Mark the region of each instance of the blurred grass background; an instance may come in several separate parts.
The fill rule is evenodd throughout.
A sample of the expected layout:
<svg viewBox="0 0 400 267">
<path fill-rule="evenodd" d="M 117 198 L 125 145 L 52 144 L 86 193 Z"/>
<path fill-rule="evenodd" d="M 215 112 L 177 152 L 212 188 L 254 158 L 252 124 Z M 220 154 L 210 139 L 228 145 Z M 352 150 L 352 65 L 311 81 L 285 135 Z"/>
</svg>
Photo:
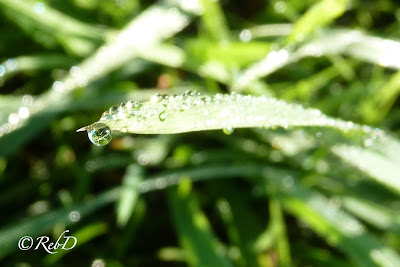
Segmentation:
<svg viewBox="0 0 400 267">
<path fill-rule="evenodd" d="M 319 109 L 328 115 L 381 128 L 398 137 L 400 121 L 398 95 L 400 91 L 400 4 L 396 1 L 325 0 L 285 1 L 185 0 L 181 1 L 91 0 L 56 0 L 48 1 L 0 0 L 0 247 L 1 266 L 335 266 L 400 266 L 400 202 L 399 191 L 369 178 L 371 174 L 351 166 L 333 154 L 321 136 L 334 143 L 341 138 L 333 130 L 316 128 L 262 129 L 238 129 L 231 135 L 216 131 L 159 136 L 132 135 L 115 133 L 113 141 L 106 147 L 93 147 L 86 135 L 74 133 L 76 129 L 98 120 L 102 112 L 112 106 L 131 99 L 145 101 L 156 92 L 171 94 L 195 89 L 209 94 L 237 91 L 246 94 L 271 96 Z M 49 256 L 44 250 L 20 251 L 17 246 L 19 238 L 28 234 L 34 238 L 45 234 L 55 239 L 67 228 L 78 240 L 78 247 Z"/>
</svg>

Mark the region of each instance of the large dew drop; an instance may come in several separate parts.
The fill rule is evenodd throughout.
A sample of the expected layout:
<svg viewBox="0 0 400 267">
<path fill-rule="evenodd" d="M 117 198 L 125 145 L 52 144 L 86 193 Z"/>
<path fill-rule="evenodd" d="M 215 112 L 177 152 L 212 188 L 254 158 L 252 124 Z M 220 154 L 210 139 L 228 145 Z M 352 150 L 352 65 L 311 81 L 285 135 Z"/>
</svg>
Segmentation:
<svg viewBox="0 0 400 267">
<path fill-rule="evenodd" d="M 89 129 L 88 130 L 88 136 L 91 142 L 97 146 L 104 146 L 108 144 L 109 144 L 112 139 L 112 133 L 110 128 L 106 125 L 102 123 L 96 123 Z"/>
</svg>

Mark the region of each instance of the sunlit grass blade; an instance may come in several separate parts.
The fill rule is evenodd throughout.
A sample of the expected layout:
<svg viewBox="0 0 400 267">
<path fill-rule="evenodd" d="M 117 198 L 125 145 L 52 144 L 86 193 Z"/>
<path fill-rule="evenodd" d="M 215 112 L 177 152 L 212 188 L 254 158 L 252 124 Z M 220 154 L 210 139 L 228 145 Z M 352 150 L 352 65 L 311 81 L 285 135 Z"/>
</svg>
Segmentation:
<svg viewBox="0 0 400 267">
<path fill-rule="evenodd" d="M 338 119 L 331 118 L 323 114 L 318 109 L 306 109 L 296 104 L 292 104 L 274 98 L 247 96 L 236 94 L 218 94 L 214 96 L 205 95 L 195 92 L 190 92 L 177 96 L 170 96 L 154 95 L 150 101 L 132 104 L 126 103 L 120 108 L 116 107 L 104 113 L 99 122 L 108 126 L 111 130 L 141 134 L 167 134 L 231 128 L 263 127 L 267 128 L 279 126 L 285 128 L 292 126 L 316 126 L 337 128 L 344 131 L 355 130 L 361 130 L 361 126 Z"/>
<path fill-rule="evenodd" d="M 210 39 L 217 41 L 225 41 L 225 42 L 229 40 L 229 32 L 227 24 L 220 5 L 218 1 L 208 0 L 200 0 L 203 10 L 201 17 L 205 31 Z"/>
<path fill-rule="evenodd" d="M 179 238 L 181 244 L 185 251 L 186 259 L 190 266 L 232 266 L 226 257 L 222 253 L 220 245 L 212 232 L 211 228 L 207 219 L 200 209 L 197 201 L 191 191 L 191 181 L 187 179 L 181 181 L 177 189 L 173 188 L 168 191 L 168 199 L 175 225 Z"/>
<path fill-rule="evenodd" d="M 72 53 L 78 55 L 85 55 L 93 49 L 93 42 L 101 42 L 105 36 L 105 31 L 99 27 L 97 27 L 87 24 L 56 10 L 49 5 L 42 2 L 14 0 L 12 1 L 0 0 L 0 4 L 3 8 L 4 13 L 27 32 L 38 31 L 47 36 L 44 38 L 33 35 L 34 39 L 36 36 L 39 42 L 40 41 L 52 38 L 57 41 Z M 78 41 L 82 44 L 77 44 Z"/>
<path fill-rule="evenodd" d="M 346 10 L 347 5 L 351 1 L 345 0 L 323 0 L 318 2 L 313 6 L 295 23 L 292 31 L 288 37 L 286 41 L 290 44 L 295 43 L 301 41 L 318 28 L 322 27 L 332 22 L 336 18 L 342 15 Z"/>
<path fill-rule="evenodd" d="M 373 95 L 364 102 L 361 106 L 360 111 L 363 117 L 366 122 L 375 124 L 383 120 L 389 112 L 392 107 L 395 103 L 400 93 L 400 71 L 398 71 L 392 75 L 388 81 L 381 87 L 377 93 Z"/>
<path fill-rule="evenodd" d="M 265 189 L 268 194 L 273 196 L 276 195 L 282 202 L 287 210 L 307 223 L 311 228 L 325 239 L 330 244 L 336 246 L 350 258 L 355 263 L 359 266 L 395 266 L 400 264 L 400 256 L 391 248 L 383 246 L 378 239 L 368 233 L 365 227 L 359 221 L 349 214 L 341 209 L 322 195 L 310 189 L 305 188 L 290 175 L 272 170 L 264 172 L 265 180 Z M 282 177 L 290 177 L 291 180 L 290 185 L 285 187 L 282 182 Z"/>
<path fill-rule="evenodd" d="M 400 190 L 400 185 L 395 177 L 400 170 L 399 165 L 389 163 L 399 163 L 400 159 L 395 149 L 400 147 L 400 143 L 379 129 L 374 129 L 368 126 L 363 126 L 326 116 L 316 109 L 306 109 L 298 105 L 271 98 L 264 97 L 244 96 L 236 94 L 227 95 L 219 94 L 212 96 L 202 95 L 192 92 L 178 96 L 170 96 L 154 95 L 150 101 L 142 103 L 130 103 L 122 104 L 120 108 L 114 107 L 104 113 L 99 121 L 82 129 L 88 131 L 90 137 L 101 133 L 101 129 L 96 129 L 97 125 L 108 130 L 108 142 L 100 143 L 92 142 L 97 145 L 106 145 L 111 139 L 111 131 L 117 131 L 141 134 L 168 134 L 220 129 L 226 132 L 237 128 L 266 127 L 264 128 L 299 126 L 317 126 L 337 129 L 345 134 L 352 132 L 347 138 L 349 143 L 362 147 L 357 149 L 364 152 L 365 156 L 356 157 L 356 153 L 350 153 L 356 148 L 345 150 L 345 145 L 341 148 L 334 148 L 334 152 L 342 157 L 347 161 L 366 169 L 378 181 L 396 190 Z M 389 161 L 382 160 L 377 161 L 369 155 L 375 151 L 381 151 Z M 383 166 L 391 167 L 382 172 L 378 171 Z"/>
<path fill-rule="evenodd" d="M 129 220 L 134 209 L 138 198 L 139 193 L 138 190 L 138 186 L 140 182 L 143 178 L 143 171 L 138 165 L 132 165 L 127 168 L 127 172 L 124 178 L 124 182 L 121 190 L 121 194 L 117 210 L 117 223 L 121 226 L 125 226 Z"/>
<path fill-rule="evenodd" d="M 123 229 L 123 230 L 120 234 L 120 241 L 114 248 L 115 254 L 117 258 L 123 257 L 125 255 L 129 253 L 131 249 L 131 245 L 135 243 L 135 238 L 138 234 L 137 231 L 142 222 L 145 217 L 146 213 L 146 203 L 142 199 L 138 199 L 135 208 L 132 213 L 131 218 Z"/>
<path fill-rule="evenodd" d="M 153 6 L 134 19 L 110 42 L 102 47 L 92 56 L 85 60 L 82 64 L 72 67 L 68 76 L 62 81 L 56 81 L 47 93 L 40 96 L 29 108 L 29 116 L 26 118 L 16 117 L 18 123 L 6 123 L 0 126 L 0 146 L 4 145 L 5 139 L 13 146 L 0 153 L 5 155 L 10 153 L 27 140 L 28 135 L 19 134 L 14 134 L 18 128 L 20 133 L 27 132 L 26 127 L 30 116 L 52 112 L 57 109 L 71 102 L 71 93 L 77 89 L 86 86 L 90 83 L 100 78 L 137 57 L 141 51 L 146 51 L 163 40 L 170 37 L 184 28 L 189 23 L 189 18 L 175 9 L 158 6 Z M 41 129 L 48 124 L 42 122 L 41 127 L 35 125 L 35 128 Z"/>
<path fill-rule="evenodd" d="M 396 234 L 400 233 L 400 216 L 396 209 L 391 209 L 382 204 L 352 196 L 346 196 L 342 198 L 344 208 L 356 216 L 370 224 L 376 227 L 387 231 L 388 230 L 393 233 Z"/>
<path fill-rule="evenodd" d="M 368 175 L 384 185 L 400 194 L 400 181 L 399 177 L 400 165 L 400 161 L 395 158 L 389 158 L 385 155 L 378 152 L 364 149 L 357 146 L 339 145 L 332 148 L 332 151 L 346 162 L 358 168 L 368 174 Z"/>
<path fill-rule="evenodd" d="M 400 42 L 388 39 L 371 36 L 358 31 L 352 30 L 337 29 L 335 30 L 325 30 L 318 34 L 311 40 L 301 45 L 298 49 L 284 48 L 276 51 L 272 51 L 262 60 L 256 63 L 244 70 L 241 76 L 237 79 L 233 85 L 236 90 L 242 90 L 254 81 L 263 77 L 267 76 L 276 71 L 289 64 L 294 63 L 306 57 L 319 57 L 327 55 L 346 55 L 368 62 L 391 68 L 400 69 L 400 55 L 398 52 L 400 48 Z"/>
<path fill-rule="evenodd" d="M 272 198 L 270 201 L 271 225 L 274 232 L 275 230 L 277 241 L 277 247 L 279 258 L 280 266 L 291 266 L 291 262 L 290 249 L 289 243 L 286 231 L 286 225 L 284 221 L 282 208 L 280 203 L 278 199 Z"/>
<path fill-rule="evenodd" d="M 5 70 L 2 78 L 6 80 L 18 73 L 22 73 L 43 70 L 51 69 L 56 68 L 68 68 L 76 62 L 75 60 L 71 58 L 61 54 L 37 54 L 33 55 L 20 56 L 15 58 L 9 59 L 2 63 L 0 67 L 4 66 Z"/>
<path fill-rule="evenodd" d="M 362 266 L 374 266 L 378 265 L 387 266 L 395 266 L 400 264 L 400 257 L 393 249 L 384 246 L 373 236 L 366 232 L 366 228 L 357 220 L 318 192 L 308 189 L 295 180 L 295 173 L 285 170 L 256 165 L 242 166 L 233 166 L 232 169 L 227 169 L 221 165 L 215 165 L 211 167 L 203 167 L 191 170 L 179 171 L 173 175 L 166 174 L 160 177 L 167 177 L 165 183 L 167 186 L 177 184 L 181 177 L 190 177 L 190 180 L 194 181 L 211 179 L 243 177 L 263 177 L 262 180 L 268 195 L 276 197 L 282 202 L 287 210 L 303 220 L 315 231 L 327 240 L 328 243 L 338 248 L 346 254 L 356 264 Z M 146 188 L 146 191 L 158 189 L 154 184 L 161 178 L 157 177 L 151 180 L 142 182 L 141 188 Z"/>
</svg>

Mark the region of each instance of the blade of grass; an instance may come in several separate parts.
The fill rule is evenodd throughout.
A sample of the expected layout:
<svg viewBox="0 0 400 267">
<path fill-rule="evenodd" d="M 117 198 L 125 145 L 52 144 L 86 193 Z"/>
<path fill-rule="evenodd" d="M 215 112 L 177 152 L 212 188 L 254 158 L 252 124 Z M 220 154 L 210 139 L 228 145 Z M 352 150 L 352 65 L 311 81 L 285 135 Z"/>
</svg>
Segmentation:
<svg viewBox="0 0 400 267">
<path fill-rule="evenodd" d="M 36 114 L 48 114 L 54 110 L 68 103 L 73 102 L 71 98 L 71 93 L 77 89 L 87 85 L 137 57 L 140 51 L 144 51 L 159 43 L 163 40 L 170 37 L 184 28 L 188 23 L 189 18 L 175 9 L 158 6 L 153 6 L 146 10 L 139 16 L 133 20 L 124 28 L 114 40 L 100 48 L 95 54 L 87 59 L 81 65 L 72 67 L 69 75 L 62 81 L 56 81 L 48 92 L 37 98 L 37 99 L 28 110 L 30 117 L 26 118 L 18 117 L 18 124 L 6 123 L 0 126 L 0 146 L 5 148 L 1 151 L 1 155 L 6 155 L 14 151 L 18 147 L 28 140 L 33 134 L 26 134 L 29 118 Z M 37 133 L 47 125 L 54 117 L 45 122 L 30 125 L 33 133 Z"/>
<path fill-rule="evenodd" d="M 346 10 L 349 0 L 323 0 L 318 2 L 314 5 L 295 23 L 292 31 L 287 38 L 287 43 L 292 44 L 301 41 L 317 29 L 326 25 L 330 23 L 335 19 L 343 14 Z"/>
<path fill-rule="evenodd" d="M 266 57 L 262 60 L 245 69 L 233 85 L 235 90 L 243 90 L 248 87 L 251 83 L 274 72 L 287 65 L 298 61 L 306 57 L 320 57 L 326 55 L 348 55 L 352 57 L 383 66 L 398 69 L 400 68 L 400 53 L 397 52 L 400 50 L 400 42 L 392 40 L 367 35 L 359 31 L 336 29 L 334 30 L 326 30 L 315 36 L 315 38 L 305 43 L 295 50 L 288 47 L 275 51 L 269 52 Z"/>
<path fill-rule="evenodd" d="M 400 180 L 398 179 L 399 171 L 399 167 L 400 161 L 398 156 L 393 158 L 388 158 L 387 156 L 375 151 L 366 150 L 357 146 L 343 145 L 337 145 L 332 148 L 333 153 L 342 159 L 346 162 L 358 168 L 380 183 L 384 184 L 389 188 L 396 191 L 398 193 L 400 193 Z"/>
<path fill-rule="evenodd" d="M 113 131 L 117 131 L 144 134 L 168 134 L 207 130 L 258 127 L 270 128 L 279 126 L 285 128 L 292 126 L 314 126 L 332 128 L 342 132 L 345 138 L 335 135 L 335 142 L 330 141 L 334 153 L 340 156 L 346 161 L 368 172 L 376 181 L 385 185 L 400 193 L 400 184 L 397 178 L 400 171 L 400 158 L 396 150 L 400 151 L 400 143 L 379 129 L 374 129 L 368 126 L 363 126 L 326 116 L 316 109 L 304 109 L 299 105 L 291 104 L 273 98 L 246 96 L 235 94 L 228 95 L 218 94 L 214 96 L 200 95 L 196 93 L 190 92 L 185 95 L 165 97 L 155 94 L 150 101 L 142 103 L 139 107 L 127 108 L 121 111 L 109 113 L 97 122 L 107 126 Z M 377 151 L 383 153 L 384 157 L 372 156 Z M 335 144 L 341 140 L 347 143 L 342 146 Z M 96 123 L 82 128 L 90 130 Z M 383 165 L 387 167 L 383 173 L 379 171 Z M 360 157 L 355 155 L 364 151 Z"/>
<path fill-rule="evenodd" d="M 315 231 L 320 235 L 326 239 L 329 244 L 336 246 L 345 253 L 355 263 L 360 266 L 395 266 L 400 264 L 400 257 L 394 250 L 388 247 L 384 247 L 376 238 L 368 233 L 363 225 L 352 216 L 330 202 L 327 198 L 316 192 L 310 189 L 305 188 L 292 177 L 290 186 L 282 186 L 282 176 L 286 174 L 271 170 L 264 173 L 265 190 L 271 195 L 279 198 L 282 202 L 287 210 L 303 220 Z"/>
<path fill-rule="evenodd" d="M 28 1 L 16 0 L 12 1 L 0 0 L 0 4 L 3 8 L 4 13 L 12 20 L 26 31 L 31 32 L 39 31 L 47 37 L 45 38 L 53 38 L 66 48 L 69 51 L 76 55 L 81 56 L 86 54 L 94 48 L 92 44 L 101 42 L 105 36 L 106 31 L 98 27 L 93 26 L 73 18 L 52 8 L 50 5 L 40 2 L 26 0 Z M 39 38 L 40 35 L 33 35 L 34 39 L 37 36 L 39 41 L 44 40 L 44 37 Z"/>
<path fill-rule="evenodd" d="M 343 206 L 350 212 L 361 219 L 381 229 L 396 233 L 400 233 L 400 216 L 397 211 L 384 206 L 384 205 L 356 197 L 350 196 L 346 196 L 342 198 L 343 202 Z"/>
<path fill-rule="evenodd" d="M 122 227 L 126 225 L 130 218 L 135 208 L 139 193 L 138 190 L 138 186 L 140 182 L 143 178 L 143 169 L 139 167 L 141 166 L 135 165 L 128 166 L 121 190 L 121 196 L 117 208 L 117 224 Z"/>
<path fill-rule="evenodd" d="M 366 232 L 365 228 L 360 222 L 331 202 L 325 197 L 313 190 L 307 188 L 298 183 L 294 172 L 284 169 L 272 168 L 258 165 L 238 166 L 234 166 L 228 169 L 223 165 L 216 165 L 214 166 L 206 166 L 190 170 L 185 170 L 166 173 L 147 181 L 143 182 L 140 188 L 144 189 L 142 192 L 159 189 L 155 184 L 160 178 L 165 177 L 165 186 L 169 186 L 178 183 L 181 177 L 190 177 L 190 181 L 204 181 L 212 179 L 243 177 L 265 177 L 261 180 L 268 195 L 275 197 L 281 201 L 286 209 L 309 224 L 311 228 L 327 240 L 328 243 L 339 248 L 355 263 L 360 266 L 374 266 L 378 265 L 387 266 L 397 266 L 400 262 L 400 257 L 394 250 L 381 244 L 375 237 Z M 290 179 L 290 183 L 286 180 Z"/>
<path fill-rule="evenodd" d="M 225 198 L 218 203 L 218 207 L 222 217 L 225 222 L 232 244 L 236 245 L 240 250 L 241 260 L 239 261 L 241 266 L 259 266 L 257 259 L 258 255 L 254 248 L 254 244 L 258 235 L 262 232 L 261 223 L 252 208 L 248 198 L 243 194 L 242 190 L 232 185 L 229 182 L 223 183 L 212 182 L 211 190 L 216 187 L 218 196 Z"/>
<path fill-rule="evenodd" d="M 21 56 L 4 61 L 1 65 L 6 66 L 4 74 L 2 78 L 6 80 L 18 73 L 22 73 L 34 71 L 51 69 L 56 68 L 68 68 L 74 64 L 75 60 L 71 58 L 61 54 L 37 54 L 31 55 Z"/>
<path fill-rule="evenodd" d="M 270 201 L 271 226 L 276 232 L 277 242 L 277 246 L 279 258 L 279 266 L 291 266 L 291 262 L 290 249 L 288 240 L 286 232 L 286 226 L 284 221 L 282 209 L 281 204 L 278 199 L 272 198 Z"/>
<path fill-rule="evenodd" d="M 181 244 L 185 251 L 186 259 L 190 266 L 233 266 L 221 252 L 220 246 L 213 233 L 206 217 L 201 211 L 193 193 L 191 193 L 191 185 L 190 180 L 182 180 L 177 189 L 173 188 L 168 191 L 168 201 L 171 208 L 172 215 L 174 222 Z"/>
<path fill-rule="evenodd" d="M 219 1 L 207 0 L 200 0 L 202 6 L 203 12 L 201 16 L 201 20 L 202 20 L 205 31 L 210 39 L 217 41 L 223 41 L 227 42 L 229 39 L 229 30 L 221 7 Z"/>
</svg>

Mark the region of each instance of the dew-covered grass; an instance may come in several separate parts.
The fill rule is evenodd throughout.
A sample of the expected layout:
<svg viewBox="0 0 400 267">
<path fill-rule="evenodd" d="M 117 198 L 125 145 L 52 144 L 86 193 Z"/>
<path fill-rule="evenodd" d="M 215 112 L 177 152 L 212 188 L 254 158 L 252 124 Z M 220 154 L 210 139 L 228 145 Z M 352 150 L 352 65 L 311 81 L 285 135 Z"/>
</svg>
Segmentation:
<svg viewBox="0 0 400 267">
<path fill-rule="evenodd" d="M 400 34 L 397 29 L 400 22 L 400 4 L 390 0 L 364 1 L 332 0 L 310 1 L 218 1 L 210 0 L 118 1 L 54 0 L 48 1 L 0 0 L 0 131 L 0 266 L 7 266 L 303 266 L 400 266 L 400 118 L 398 98 L 400 91 Z M 22 236 L 47 236 L 54 242 L 66 230 L 77 239 L 77 246 L 70 250 L 58 249 L 56 254 L 50 254 L 43 248 L 20 251 L 18 242 Z"/>
</svg>

